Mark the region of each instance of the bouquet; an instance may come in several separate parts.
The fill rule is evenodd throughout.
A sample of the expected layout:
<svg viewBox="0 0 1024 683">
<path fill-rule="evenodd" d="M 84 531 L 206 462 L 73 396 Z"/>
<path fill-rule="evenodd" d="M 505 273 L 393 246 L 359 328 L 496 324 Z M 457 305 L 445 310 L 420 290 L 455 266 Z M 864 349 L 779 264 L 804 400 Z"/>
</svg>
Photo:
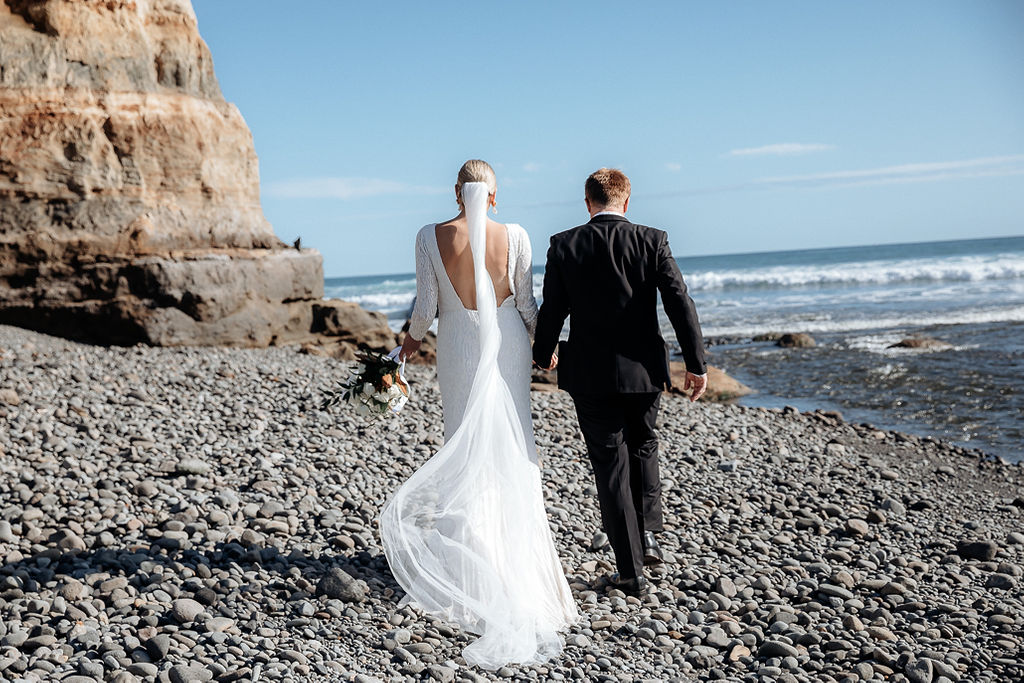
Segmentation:
<svg viewBox="0 0 1024 683">
<path fill-rule="evenodd" d="M 344 402 L 353 406 L 357 413 L 376 418 L 392 413 L 397 414 L 408 400 L 410 393 L 409 385 L 404 376 L 405 363 L 398 360 L 399 348 L 388 354 L 361 351 L 356 355 L 359 362 L 352 373 L 336 390 L 328 391 L 320 409 L 325 410 L 334 405 Z"/>
</svg>

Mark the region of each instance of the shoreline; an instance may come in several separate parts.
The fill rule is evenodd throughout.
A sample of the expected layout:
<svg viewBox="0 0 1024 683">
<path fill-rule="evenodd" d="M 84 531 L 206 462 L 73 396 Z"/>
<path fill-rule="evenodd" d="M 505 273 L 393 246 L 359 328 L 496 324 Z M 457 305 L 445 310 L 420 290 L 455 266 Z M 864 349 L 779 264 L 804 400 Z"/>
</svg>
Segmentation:
<svg viewBox="0 0 1024 683">
<path fill-rule="evenodd" d="M 300 353 L 293 346 L 262 349 L 115 347 L 88 346 L 0 325 L 0 513 L 0 678 L 174 680 L 192 675 L 226 681 L 262 679 L 337 680 L 431 676 L 439 680 L 488 680 L 494 675 L 465 667 L 458 656 L 468 636 L 397 604 L 402 594 L 390 575 L 376 536 L 376 514 L 388 494 L 441 443 L 440 400 L 432 366 L 409 366 L 414 398 L 395 422 L 367 424 L 340 409 L 327 414 L 316 409 L 321 391 L 346 375 L 347 363 Z M 592 679 L 617 673 L 641 679 L 844 681 L 905 676 L 908 680 L 1001 681 L 1024 677 L 1022 577 L 1024 561 L 1024 469 L 936 439 L 854 425 L 827 413 L 700 403 L 666 395 L 659 424 L 666 527 L 660 538 L 672 562 L 650 572 L 654 593 L 641 602 L 606 589 L 612 557 L 601 536 L 589 469 L 568 396 L 561 392 L 533 392 L 535 424 L 552 533 L 584 621 L 567 635 L 564 656 L 546 665 L 500 672 L 537 680 Z"/>
<path fill-rule="evenodd" d="M 882 429 L 935 438 L 985 457 L 998 458 L 1010 463 L 1024 462 L 1015 421 L 1015 403 L 999 403 L 1005 392 L 1016 393 L 1016 382 L 1011 379 L 1014 356 L 998 356 L 1003 362 L 994 362 L 992 349 L 977 349 L 976 340 L 984 334 L 963 324 L 910 330 L 866 330 L 813 334 L 816 348 L 785 348 L 775 342 L 779 333 L 740 337 L 712 337 L 707 339 L 709 357 L 754 391 L 740 399 L 740 405 L 771 407 L 795 406 L 802 411 L 839 411 L 850 423 L 870 423 Z M 975 343 L 963 345 L 957 341 L 973 334 Z M 974 372 L 963 370 L 981 364 Z"/>
</svg>

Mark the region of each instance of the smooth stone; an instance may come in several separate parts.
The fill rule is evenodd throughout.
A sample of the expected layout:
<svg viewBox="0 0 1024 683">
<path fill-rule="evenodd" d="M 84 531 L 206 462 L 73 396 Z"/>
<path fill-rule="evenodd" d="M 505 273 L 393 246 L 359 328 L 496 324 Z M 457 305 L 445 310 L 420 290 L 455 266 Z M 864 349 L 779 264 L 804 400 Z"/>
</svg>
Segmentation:
<svg viewBox="0 0 1024 683">
<path fill-rule="evenodd" d="M 179 623 L 185 624 L 192 623 L 200 615 L 204 612 L 204 606 L 195 600 L 188 598 L 180 598 L 172 602 L 172 614 Z"/>
<path fill-rule="evenodd" d="M 763 657 L 795 657 L 799 656 L 799 651 L 793 646 L 787 643 L 775 640 L 767 640 L 762 643 L 758 649 L 758 656 Z"/>
<path fill-rule="evenodd" d="M 367 598 L 367 590 L 360 582 L 341 569 L 334 567 L 319 582 L 316 589 L 317 594 L 351 603 L 359 603 Z"/>
<path fill-rule="evenodd" d="M 987 579 L 985 584 L 986 588 L 992 588 L 1004 590 L 1011 590 L 1015 588 L 1017 584 L 1017 580 L 1012 576 L 1008 574 L 996 573 L 992 573 Z"/>
<path fill-rule="evenodd" d="M 212 680 L 213 674 L 208 668 L 197 665 L 174 665 L 168 671 L 168 678 L 171 683 L 201 683 Z"/>
<path fill-rule="evenodd" d="M 827 583 L 820 584 L 818 589 L 821 593 L 839 598 L 845 601 L 855 599 L 855 595 L 851 591 L 844 587 Z"/>
<path fill-rule="evenodd" d="M 147 652 L 153 661 L 160 661 L 167 655 L 170 649 L 171 639 L 169 635 L 165 634 L 158 634 L 145 641 L 144 646 Z"/>
<path fill-rule="evenodd" d="M 234 626 L 234 620 L 226 617 L 214 617 L 203 623 L 208 632 L 223 632 Z"/>
<path fill-rule="evenodd" d="M 910 683 L 932 683 L 934 675 L 932 664 L 930 660 L 926 658 L 921 658 L 908 663 L 904 670 L 904 673 Z"/>
<path fill-rule="evenodd" d="M 136 662 L 128 667 L 127 671 L 138 676 L 149 677 L 156 677 L 159 672 L 159 670 L 157 666 L 151 663 L 145 662 Z"/>
<path fill-rule="evenodd" d="M 870 532 L 870 528 L 868 524 L 865 520 L 857 518 L 852 518 L 846 521 L 846 530 L 848 534 L 856 536 L 867 536 Z"/>
<path fill-rule="evenodd" d="M 962 541 L 957 543 L 956 550 L 957 555 L 964 559 L 969 559 L 987 561 L 994 559 L 998 551 L 998 547 L 996 543 L 990 540 L 982 540 L 980 541 Z"/>
<path fill-rule="evenodd" d="M 737 588 L 733 581 L 728 577 L 724 576 L 719 576 L 716 580 L 714 588 L 714 591 L 728 598 L 734 598 L 737 594 Z"/>
</svg>

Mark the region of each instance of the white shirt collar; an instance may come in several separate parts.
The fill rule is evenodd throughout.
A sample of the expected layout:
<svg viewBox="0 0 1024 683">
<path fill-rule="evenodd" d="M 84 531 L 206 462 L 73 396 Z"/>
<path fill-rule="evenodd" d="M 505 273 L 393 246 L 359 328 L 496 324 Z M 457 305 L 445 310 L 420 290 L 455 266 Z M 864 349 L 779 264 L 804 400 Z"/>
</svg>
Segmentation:
<svg viewBox="0 0 1024 683">
<path fill-rule="evenodd" d="M 592 218 L 596 218 L 597 216 L 606 215 L 612 215 L 621 217 L 625 218 L 625 214 L 621 212 L 608 210 L 604 210 L 597 213 L 592 216 Z"/>
</svg>

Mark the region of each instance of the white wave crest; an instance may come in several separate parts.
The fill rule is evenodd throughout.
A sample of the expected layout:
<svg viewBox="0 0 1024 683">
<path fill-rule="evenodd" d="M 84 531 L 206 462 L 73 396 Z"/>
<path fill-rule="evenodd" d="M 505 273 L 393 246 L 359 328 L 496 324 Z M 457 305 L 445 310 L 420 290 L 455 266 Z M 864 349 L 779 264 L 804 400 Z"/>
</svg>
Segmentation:
<svg viewBox="0 0 1024 683">
<path fill-rule="evenodd" d="M 415 298 L 415 290 L 404 292 L 384 292 L 360 294 L 340 297 L 355 303 L 369 310 L 385 312 L 390 311 L 408 311 L 411 307 Z"/>
<path fill-rule="evenodd" d="M 757 325 L 708 326 L 703 330 L 705 337 L 747 337 L 769 332 L 795 332 L 818 333 L 844 332 L 867 330 L 906 329 L 932 326 L 966 324 L 976 324 L 1024 321 L 1024 305 L 997 309 L 981 310 L 974 309 L 944 313 L 925 313 L 897 316 L 888 316 L 833 320 L 825 316 L 819 319 L 805 320 L 783 319 L 758 321 Z"/>
<path fill-rule="evenodd" d="M 919 282 L 968 282 L 990 280 L 1010 280 L 1024 278 L 1024 254 L 1004 254 L 995 256 L 966 256 L 927 260 L 915 259 L 875 261 L 826 265 L 790 266 L 774 266 L 769 268 L 694 272 L 685 277 L 693 291 L 737 288 L 776 288 L 855 284 L 880 285 Z"/>
</svg>

